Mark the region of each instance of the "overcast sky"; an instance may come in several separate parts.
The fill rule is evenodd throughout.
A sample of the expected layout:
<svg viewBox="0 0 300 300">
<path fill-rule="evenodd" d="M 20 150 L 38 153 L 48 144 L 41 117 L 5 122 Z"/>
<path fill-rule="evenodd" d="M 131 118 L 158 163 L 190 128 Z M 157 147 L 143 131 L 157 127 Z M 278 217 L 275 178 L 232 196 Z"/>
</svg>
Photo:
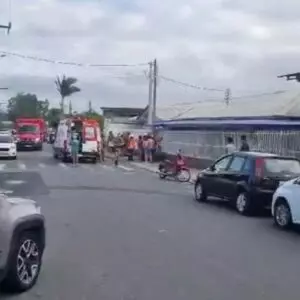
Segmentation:
<svg viewBox="0 0 300 300">
<path fill-rule="evenodd" d="M 0 33 L 0 51 L 9 51 L 31 56 L 89 64 L 133 64 L 146 63 L 157 57 L 160 75 L 200 86 L 223 89 L 230 87 L 233 95 L 297 88 L 297 83 L 277 79 L 277 74 L 300 71 L 298 64 L 300 49 L 300 0 L 252 0 L 162 0 L 12 0 L 12 17 L 13 29 L 8 37 L 3 29 Z M 54 84 L 55 75 L 64 74 L 77 77 L 82 92 L 70 98 L 76 110 L 86 109 L 88 100 L 91 100 L 95 109 L 101 106 L 146 106 L 148 88 L 145 73 L 147 66 L 120 68 L 69 67 L 61 65 L 43 63 L 12 57 L 0 58 L 0 87 L 9 87 L 9 91 L 0 93 L 2 101 L 18 92 L 27 92 L 36 93 L 40 99 L 48 98 L 53 105 L 57 105 L 59 100 Z M 224 97 L 223 92 L 211 92 L 207 93 L 173 84 L 160 79 L 158 90 L 158 105 L 201 100 L 206 97 Z M 8 0 L 0 0 L 0 23 L 7 23 L 10 17 Z"/>
</svg>

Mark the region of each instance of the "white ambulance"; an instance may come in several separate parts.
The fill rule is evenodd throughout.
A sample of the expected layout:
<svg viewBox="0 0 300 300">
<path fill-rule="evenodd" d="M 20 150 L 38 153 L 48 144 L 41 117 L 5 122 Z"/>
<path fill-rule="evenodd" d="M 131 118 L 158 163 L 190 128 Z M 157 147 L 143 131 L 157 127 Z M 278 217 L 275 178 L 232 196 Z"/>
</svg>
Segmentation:
<svg viewBox="0 0 300 300">
<path fill-rule="evenodd" d="M 78 117 L 65 119 L 60 121 L 56 132 L 55 139 L 53 146 L 53 155 L 55 159 L 59 159 L 65 162 L 71 161 L 71 147 L 70 145 L 72 134 L 77 133 L 79 137 L 80 142 L 78 160 L 90 160 L 95 163 L 96 163 L 99 155 L 101 143 L 101 132 L 99 124 L 96 120 L 85 119 Z"/>
</svg>

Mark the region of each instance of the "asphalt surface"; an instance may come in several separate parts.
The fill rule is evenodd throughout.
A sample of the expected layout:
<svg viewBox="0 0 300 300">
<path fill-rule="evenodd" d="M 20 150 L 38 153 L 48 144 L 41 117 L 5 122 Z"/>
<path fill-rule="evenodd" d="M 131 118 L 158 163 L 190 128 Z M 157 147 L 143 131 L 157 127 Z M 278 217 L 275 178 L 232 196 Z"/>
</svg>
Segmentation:
<svg viewBox="0 0 300 300">
<path fill-rule="evenodd" d="M 52 159 L 49 147 L 41 153 L 36 152 L 20 153 L 18 162 L 1 161 L 5 166 L 0 168 L 0 188 L 11 194 L 33 198 L 39 202 L 47 219 L 47 245 L 42 272 L 37 285 L 30 292 L 17 296 L 1 295 L 1 299 L 31 300 L 35 299 L 56 300 L 81 300 L 85 299 L 98 300 L 194 300 L 222 300 L 299 299 L 300 253 L 300 236 L 298 232 L 282 232 L 273 227 L 271 218 L 264 217 L 252 218 L 241 217 L 221 203 L 198 204 L 194 202 L 192 196 L 192 185 L 160 180 L 153 174 L 144 170 L 134 168 L 124 162 L 116 169 L 109 160 L 103 165 L 83 164 L 77 167 L 62 164 Z"/>
</svg>

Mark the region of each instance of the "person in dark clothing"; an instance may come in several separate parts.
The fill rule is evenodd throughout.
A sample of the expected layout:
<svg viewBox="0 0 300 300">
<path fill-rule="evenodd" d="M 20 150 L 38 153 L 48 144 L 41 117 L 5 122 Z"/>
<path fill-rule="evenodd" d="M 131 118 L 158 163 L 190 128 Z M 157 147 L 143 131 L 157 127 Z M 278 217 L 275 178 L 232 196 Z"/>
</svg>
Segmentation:
<svg viewBox="0 0 300 300">
<path fill-rule="evenodd" d="M 250 151 L 250 149 L 249 145 L 247 141 L 247 139 L 245 135 L 242 135 L 241 138 L 241 144 L 240 151 L 244 151 L 245 152 Z"/>
</svg>

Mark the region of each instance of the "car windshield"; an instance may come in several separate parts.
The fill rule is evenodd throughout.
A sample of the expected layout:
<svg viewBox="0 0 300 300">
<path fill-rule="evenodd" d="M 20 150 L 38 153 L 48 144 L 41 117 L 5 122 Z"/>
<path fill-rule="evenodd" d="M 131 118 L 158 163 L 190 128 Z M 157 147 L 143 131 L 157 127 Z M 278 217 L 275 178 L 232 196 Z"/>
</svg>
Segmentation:
<svg viewBox="0 0 300 300">
<path fill-rule="evenodd" d="M 298 160 L 292 159 L 269 158 L 266 158 L 265 160 L 264 158 L 265 164 L 265 170 L 267 174 L 294 174 L 300 174 L 300 163 Z"/>
<path fill-rule="evenodd" d="M 0 136 L 0 143 L 11 143 L 12 141 L 12 140 L 11 136 L 1 135 Z"/>
<path fill-rule="evenodd" d="M 37 133 L 38 131 L 38 127 L 34 125 L 21 125 L 23 126 L 19 127 L 19 133 Z"/>
</svg>

